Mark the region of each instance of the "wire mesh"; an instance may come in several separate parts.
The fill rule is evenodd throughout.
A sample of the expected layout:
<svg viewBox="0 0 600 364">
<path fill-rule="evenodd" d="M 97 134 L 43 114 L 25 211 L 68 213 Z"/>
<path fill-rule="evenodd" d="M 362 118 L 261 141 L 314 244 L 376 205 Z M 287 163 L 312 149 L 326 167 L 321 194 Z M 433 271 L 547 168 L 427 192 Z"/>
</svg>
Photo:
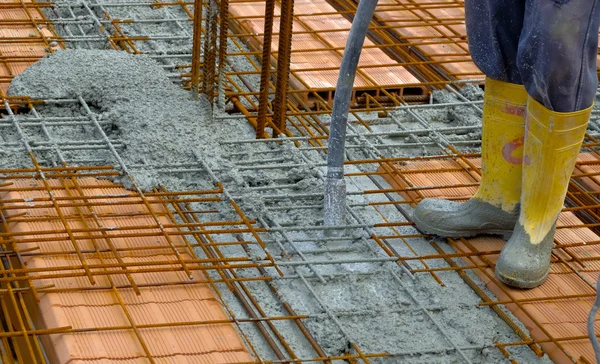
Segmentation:
<svg viewBox="0 0 600 364">
<path fill-rule="evenodd" d="M 511 289 L 500 283 L 494 273 L 494 264 L 504 243 L 502 238 L 447 239 L 457 253 L 447 253 L 438 247 L 440 255 L 420 258 L 430 262 L 434 259 L 444 259 L 452 265 L 448 268 L 461 272 L 474 271 L 496 295 L 497 299 L 492 299 L 480 290 L 476 292 L 482 297 L 482 305 L 493 306 L 505 303 L 511 310 L 533 333 L 529 342 L 539 344 L 557 362 L 594 361 L 594 354 L 588 339 L 585 323 L 589 309 L 594 299 L 596 288 L 594 282 L 598 275 L 596 264 L 598 257 L 596 244 L 598 240 L 595 208 L 598 185 L 590 183 L 582 183 L 583 179 L 594 177 L 595 172 L 575 173 L 571 182 L 565 208 L 559 219 L 552 260 L 551 273 L 546 283 L 537 289 L 526 291 Z M 393 187 L 390 192 L 401 194 L 405 202 L 413 205 L 425 197 L 439 197 L 462 201 L 471 197 L 476 190 L 480 177 L 480 165 L 479 156 L 450 152 L 446 155 L 416 160 L 407 160 L 401 165 L 396 162 L 392 163 L 392 168 L 384 172 L 384 176 Z M 598 165 L 597 152 L 581 155 L 577 169 L 589 170 Z M 437 272 L 438 268 L 422 268 L 412 272 Z"/>
<path fill-rule="evenodd" d="M 229 347 L 218 341 L 199 348 L 189 344 L 177 355 L 216 355 L 224 362 L 272 361 L 277 362 L 301 362 L 345 360 L 364 363 L 441 356 L 469 364 L 483 350 L 494 350 L 512 359 L 511 348 L 530 345 L 528 333 L 507 334 L 500 341 L 488 336 L 466 339 L 452 327 L 448 317 L 479 306 L 475 295 L 467 296 L 461 305 L 430 301 L 429 295 L 440 287 L 455 287 L 458 276 L 442 259 L 430 260 L 431 249 L 403 215 L 371 200 L 388 192 L 361 170 L 374 160 L 350 161 L 348 177 L 353 180 L 347 225 L 348 238 L 327 238 L 319 216 L 322 196 L 318 189 L 322 180 L 323 154 L 306 139 L 234 140 L 224 143 L 230 161 L 242 175 L 243 188 L 232 189 L 220 179 L 224 172 L 209 165 L 206 157 L 196 151 L 194 163 L 151 166 L 161 176 L 183 176 L 193 188 L 172 192 L 163 187 L 143 191 L 129 173 L 149 166 L 124 163 L 119 154 L 124 143 L 113 135 L 107 137 L 102 119 L 96 117 L 92 106 L 81 97 L 70 100 L 46 100 L 43 106 L 32 103 L 21 105 L 16 114 L 9 107 L 0 122 L 5 150 L 29 156 L 29 167 L 2 171 L 2 191 L 4 274 L 0 279 L 7 315 L 24 318 L 4 324 L 3 343 L 7 359 L 13 356 L 24 363 L 49 362 L 62 353 L 54 347 L 59 338 L 104 336 L 128 345 L 114 348 L 114 355 L 128 356 L 125 347 L 151 363 L 170 353 L 153 336 L 156 331 L 178 343 L 190 342 L 189 337 L 228 337 Z M 178 289 L 193 293 L 193 287 L 215 293 L 199 301 L 217 303 L 221 311 L 177 308 L 177 302 L 193 302 L 178 295 Z M 415 317 L 414 326 L 422 336 L 395 336 L 390 333 L 386 341 L 378 340 L 384 322 L 393 322 L 396 331 L 404 317 Z M 146 294 L 159 295 L 164 289 L 169 311 L 139 309 Z M 350 126 L 351 150 L 362 152 L 366 145 L 355 142 L 370 132 L 354 121 Z M 81 297 L 103 292 L 103 298 L 85 304 L 86 310 L 99 309 L 101 313 L 91 314 L 81 312 Z M 45 316 L 57 311 L 47 307 L 74 312 L 65 319 L 52 321 Z M 207 312 L 201 317 L 168 315 L 164 312 L 199 312 Z M 285 155 L 267 145 L 279 142 L 289 146 Z M 505 322 L 518 328 L 517 320 L 504 313 Z M 426 293 L 414 281 L 429 281 Z M 389 148 L 374 140 L 373 151 Z M 419 342 L 424 335 L 432 340 L 425 345 Z M 314 176 L 299 184 L 298 176 Z M 383 132 L 370 131 L 378 138 L 384 137 Z M 99 160 L 117 168 L 97 165 Z M 102 315 L 110 308 L 111 320 Z M 213 335 L 201 334 L 206 327 Z M 356 283 L 365 291 L 352 289 Z M 378 294 L 363 295 L 375 289 Z M 88 158 L 91 147 L 95 158 Z M 184 332 L 188 339 L 177 339 Z M 83 320 L 92 315 L 98 320 Z"/>
<path fill-rule="evenodd" d="M 594 354 L 584 325 L 595 296 L 597 274 L 598 194 L 600 190 L 598 180 L 598 114 L 593 112 L 584 146 L 571 181 L 564 211 L 561 215 L 555 241 L 550 279 L 541 288 L 530 291 L 513 290 L 499 283 L 494 274 L 494 263 L 504 243 L 502 238 L 442 239 L 429 237 L 416 230 L 410 220 L 411 208 L 423 198 L 438 197 L 461 201 L 470 198 L 477 189 L 481 176 L 479 160 L 481 100 L 476 98 L 469 101 L 459 91 L 451 91 L 452 99 L 448 98 L 424 105 L 404 105 L 386 114 L 360 113 L 360 118 L 350 119 L 347 146 L 346 180 L 350 185 L 348 211 L 360 211 L 349 218 L 368 216 L 373 220 L 377 215 L 381 220 L 366 224 L 370 241 L 414 276 L 429 275 L 441 285 L 445 285 L 446 273 L 453 272 L 460 276 L 478 296 L 482 307 L 490 307 L 515 333 L 519 339 L 509 343 L 499 343 L 498 347 L 509 359 L 511 346 L 526 345 L 539 355 L 545 352 L 556 362 L 594 362 Z M 304 153 L 319 152 L 327 148 L 311 146 L 309 138 L 296 137 L 286 139 Z M 299 209 L 319 208 L 321 203 L 314 201 L 304 206 L 297 203 Z M 321 196 L 317 193 L 313 196 L 296 197 L 303 202 Z M 365 214 L 360 210 L 367 207 L 375 210 L 373 214 Z M 423 239 L 428 241 L 431 251 L 423 250 Z M 325 168 L 325 163 L 313 163 L 311 168 Z M 460 113 L 460 119 L 449 120 L 456 112 Z M 275 192 L 267 198 L 278 200 Z M 522 330 L 521 322 L 531 331 Z M 360 225 L 364 220 L 353 220 Z M 518 318 L 513 318 L 505 308 Z"/>
<path fill-rule="evenodd" d="M 118 153 L 120 141 L 108 138 L 84 98 L 69 100 L 46 100 L 46 108 L 30 103 L 21 106 L 22 114 L 15 114 L 10 107 L 2 121 L 4 147 L 29 156 L 31 167 L 0 171 L 2 264 L 2 353 L 4 362 L 45 363 L 103 358 L 139 358 L 151 363 L 166 360 L 204 360 L 228 363 L 273 361 L 278 362 L 302 362 L 343 360 L 369 362 L 371 358 L 389 357 L 389 353 L 362 349 L 348 336 L 349 348 L 335 353 L 322 347 L 304 323 L 322 320 L 320 313 L 297 314 L 290 304 L 279 298 L 275 281 L 284 276 L 283 270 L 295 264 L 272 257 L 264 239 L 272 233 L 270 226 L 247 217 L 207 164 L 200 157 L 193 170 L 187 166 L 187 172 L 177 171 L 178 165 L 162 166 L 164 173 L 189 173 L 196 181 L 199 170 L 206 177 L 197 183 L 204 189 L 172 192 L 163 187 L 143 192 L 128 171 L 137 167 L 123 163 Z M 92 147 L 101 160 L 102 152 L 119 168 L 93 165 L 94 160 L 83 160 L 78 155 Z M 75 130 L 89 138 L 86 128 L 96 129 L 97 140 L 75 137 L 68 141 L 60 139 L 61 131 Z M 48 105 L 65 106 L 66 116 L 56 116 L 56 109 L 48 111 Z M 127 181 L 127 190 L 114 181 Z M 332 330 L 344 330 L 331 322 Z"/>
<path fill-rule="evenodd" d="M 50 252 L 70 259 L 57 267 L 74 275 L 86 290 L 111 291 L 126 323 L 103 327 L 107 331 L 127 331 L 149 361 L 156 355 L 143 333 L 158 328 L 126 313 L 132 309 L 117 298 L 150 287 L 140 278 L 158 271 L 177 272 L 173 281 L 157 281 L 157 286 L 208 285 L 225 308 L 226 318 L 185 321 L 187 326 L 231 325 L 237 328 L 253 359 L 277 362 L 332 361 L 371 362 L 384 357 L 401 360 L 423 355 L 448 355 L 459 362 L 471 362 L 474 353 L 493 348 L 514 361 L 512 348 L 528 346 L 537 354 L 556 351 L 570 359 L 591 360 L 581 334 L 555 334 L 563 327 L 549 327 L 533 314 L 532 303 L 551 299 L 583 300 L 582 308 L 593 295 L 593 256 L 572 252 L 584 244 L 594 246 L 597 210 L 594 160 L 582 159 L 570 191 L 564 229 L 583 233 L 561 245 L 555 256 L 558 273 L 573 276 L 572 284 L 582 292 L 534 298 L 520 297 L 489 285 L 498 298 L 479 286 L 472 272 L 493 283 L 490 271 L 498 246 L 482 248 L 468 240 L 437 242 L 416 231 L 408 219 L 409 205 L 437 190 L 456 200 L 467 198 L 477 185 L 478 123 L 444 125 L 431 121 L 456 106 L 469 108 L 478 118 L 482 101 L 468 99 L 454 86 L 478 84 L 478 80 L 453 80 L 478 76 L 468 68 L 458 2 L 418 3 L 381 3 L 372 29 L 370 49 L 383 51 L 395 66 L 399 62 L 421 82 L 413 84 L 420 89 L 442 87 L 458 100 L 424 105 L 429 96 L 399 92 L 412 84 L 357 87 L 349 128 L 347 177 L 352 183 L 347 229 L 354 238 L 351 242 L 324 237 L 320 221 L 305 217 L 320 212 L 321 192 L 306 193 L 287 178 L 268 182 L 245 176 L 244 183 L 267 203 L 252 220 L 244 212 L 254 201 L 243 195 L 233 195 L 199 154 L 195 164 L 152 166 L 164 174 L 201 173 L 200 187 L 190 191 L 140 190 L 127 171 L 144 166 L 125 165 L 118 155 L 123 145 L 102 133 L 102 122 L 90 117 L 90 106 L 83 100 L 44 100 L 48 103 L 78 105 L 82 115 L 63 117 L 45 115 L 32 103 L 18 103 L 30 114 L 16 117 L 6 99 L 6 117 L 0 121 L 4 147 L 30 155 L 33 167 L 2 172 L 7 185 L 0 187 L 10 193 L 35 193 L 36 197 L 20 196 L 3 202 L 5 220 L 19 224 L 51 222 L 59 227 L 42 233 L 41 241 L 60 242 L 67 250 Z M 69 45 L 76 48 L 110 48 L 146 54 L 162 63 L 175 78 L 191 76 L 193 2 L 91 2 L 59 4 L 52 9 L 54 25 Z M 58 334 L 92 333 L 94 325 L 37 327 L 26 301 L 66 289 L 40 280 L 64 280 L 63 274 L 18 266 L 22 259 L 46 258 L 41 249 L 30 246 L 41 238 L 29 231 L 17 231 L 10 226 L 2 231 L 5 267 L 4 306 L 23 320 L 4 324 L 3 341 L 4 359 L 14 355 L 23 362 L 43 362 L 48 354 L 39 340 Z M 319 171 L 325 165 L 319 154 L 325 150 L 332 88 L 296 87 L 292 84 L 286 110 L 286 137 L 276 141 L 231 140 L 230 157 L 239 170 Z M 221 119 L 243 117 L 256 126 L 258 114 L 261 32 L 248 30 L 262 15 L 229 15 L 226 86 L 216 90 L 216 99 L 227 98 L 232 115 L 218 114 Z M 492 309 L 516 334 L 496 341 L 488 337 L 473 342 L 459 338 L 443 313 L 460 308 L 431 303 L 411 289 L 414 277 L 427 277 L 440 287 L 450 286 L 457 277 L 464 279 L 479 298 L 464 305 Z M 318 52 L 340 55 L 354 4 L 335 2 L 333 11 L 300 10 L 295 2 L 293 33 L 301 38 L 311 36 L 319 42 L 305 48 L 292 45 L 291 57 Z M 411 343 L 398 343 L 396 352 L 385 351 L 372 341 L 373 331 L 358 336 L 359 326 L 377 329 L 400 313 L 424 318 L 419 328 L 433 339 L 430 348 L 407 350 Z M 384 310 L 366 297 L 364 309 L 342 307 L 328 291 L 346 279 L 365 280 L 401 297 Z M 93 140 L 56 140 L 48 130 L 43 138 L 29 134 L 34 128 L 43 129 L 48 122 L 60 128 L 75 126 L 96 130 Z M 116 228 L 103 222 L 105 205 L 134 206 L 143 223 Z M 88 188 L 89 178 L 118 178 L 134 190 L 114 195 Z M 304 310 L 281 298 L 291 286 L 303 291 L 310 303 Z M 540 325 L 540 333 L 522 331 L 517 320 L 504 310 L 504 305 L 524 311 L 516 316 Z M 458 182 L 416 183 L 413 179 L 423 174 L 439 176 L 457 173 Z M 319 326 L 348 345 L 324 348 L 324 337 L 314 337 Z M 141 250 L 115 244 L 145 237 L 161 241 Z M 282 143 L 291 147 L 284 156 L 278 148 L 247 151 L 242 146 Z M 292 73 L 331 73 L 335 66 L 293 69 Z M 318 28 L 312 23 L 333 16 L 344 26 Z M 245 5 L 261 10 L 265 2 L 241 1 L 230 3 L 231 8 Z M 596 148 L 597 126 L 592 122 L 587 147 Z M 385 19 L 386 13 L 399 11 L 408 19 L 396 22 Z M 402 30 L 420 32 L 435 29 L 435 41 Z M 97 150 L 96 160 L 86 160 L 79 156 L 81 150 Z M 126 259 L 133 254 L 164 259 L 131 262 Z M 51 212 L 49 216 L 21 215 L 27 209 Z M 183 321 L 172 320 L 163 324 L 170 328 L 184 326 Z M 271 100 L 276 86 L 270 80 L 266 89 Z M 337 42 L 324 42 L 324 33 L 332 33 Z M 224 220 L 217 212 L 230 212 L 233 218 Z M 313 176 L 316 187 L 323 177 L 318 172 Z M 375 67 L 364 66 L 365 79 Z M 397 157 L 422 153 L 434 156 Z M 450 52 L 439 48 L 455 43 Z M 278 47 L 276 28 L 272 46 Z M 298 332 L 303 344 L 295 346 Z M 204 15 L 205 23 L 216 20 Z M 118 169 L 97 165 L 114 164 Z M 377 275 L 367 272 L 378 267 Z M 296 334 L 289 336 L 288 325 Z M 229 307 L 234 300 L 240 307 Z"/>
<path fill-rule="evenodd" d="M 202 64 L 201 78 L 206 77 L 206 92 L 224 107 L 226 99 L 228 107 L 243 114 L 263 135 L 262 124 L 288 136 L 327 136 L 327 123 L 320 118 L 329 113 L 344 44 L 357 5 L 357 1 L 298 1 L 286 15 L 293 17 L 286 23 L 293 23 L 293 33 L 286 34 L 291 27 L 285 26 L 282 38 L 291 37 L 292 42 L 280 44 L 290 48 L 279 49 L 279 23 L 275 21 L 272 34 L 267 34 L 271 50 L 268 62 L 261 61 L 264 43 L 265 1 L 243 0 L 229 2 L 219 11 L 228 11 L 224 17 L 209 1 L 201 3 L 205 9 L 203 20 L 197 23 L 205 46 L 209 43 L 213 51 L 207 52 L 209 64 Z M 418 2 L 411 0 L 391 0 L 379 2 L 370 30 L 356 81 L 353 110 L 385 111 L 406 102 L 426 100 L 428 91 L 441 88 L 458 81 L 482 79 L 482 75 L 471 61 L 468 50 L 464 20 L 464 2 L 457 0 Z M 72 48 L 96 48 L 105 46 L 130 52 L 147 54 L 163 63 L 166 68 L 173 71 L 173 76 L 182 75 L 188 88 L 191 74 L 193 25 L 193 3 L 180 0 L 176 2 L 116 2 L 93 0 L 81 7 L 75 3 L 58 3 L 50 16 Z M 291 62 L 285 129 L 281 127 L 281 116 L 275 114 L 276 122 L 272 122 L 276 83 L 270 79 L 262 90 L 267 100 L 266 116 L 259 116 L 260 100 L 259 78 L 267 64 L 275 77 L 279 56 Z M 280 8 L 288 9 L 282 2 L 274 2 L 274 20 L 280 19 Z M 209 57 L 219 52 L 218 63 Z M 313 144 L 322 145 L 317 138 Z"/>
<path fill-rule="evenodd" d="M 1 100 L 8 99 L 16 103 L 24 98 L 15 97 L 11 98 L 7 94 L 8 87 L 12 79 L 27 67 L 48 54 L 64 46 L 62 39 L 56 35 L 52 23 L 45 16 L 43 10 L 48 8 L 53 4 L 46 2 L 28 1 L 17 2 L 5 1 L 0 3 L 0 19 L 2 23 L 0 27 L 2 43 L 0 47 L 0 96 Z"/>
</svg>

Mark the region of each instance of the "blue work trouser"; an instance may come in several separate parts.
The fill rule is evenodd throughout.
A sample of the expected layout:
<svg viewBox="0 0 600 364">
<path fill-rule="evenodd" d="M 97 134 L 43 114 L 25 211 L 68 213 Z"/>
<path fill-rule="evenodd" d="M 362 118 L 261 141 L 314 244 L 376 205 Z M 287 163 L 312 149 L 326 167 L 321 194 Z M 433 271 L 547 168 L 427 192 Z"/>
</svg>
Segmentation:
<svg viewBox="0 0 600 364">
<path fill-rule="evenodd" d="M 466 24 L 469 47 L 473 60 L 486 76 L 498 80 L 524 85 L 529 95 L 549 109 L 560 112 L 578 111 L 589 107 L 593 102 L 598 85 L 598 79 L 596 71 L 596 60 L 598 49 L 598 31 L 600 23 L 600 0 L 465 0 Z"/>
</svg>

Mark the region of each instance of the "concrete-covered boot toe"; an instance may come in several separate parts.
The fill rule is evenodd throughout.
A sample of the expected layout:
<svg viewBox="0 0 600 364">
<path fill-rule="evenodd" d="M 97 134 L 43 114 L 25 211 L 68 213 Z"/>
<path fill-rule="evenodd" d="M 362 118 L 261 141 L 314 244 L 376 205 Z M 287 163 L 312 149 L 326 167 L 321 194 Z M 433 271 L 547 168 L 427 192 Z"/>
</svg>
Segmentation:
<svg viewBox="0 0 600 364">
<path fill-rule="evenodd" d="M 413 221 L 420 230 L 426 233 L 446 237 L 468 237 L 480 234 L 506 234 L 512 232 L 518 219 L 518 212 L 509 213 L 484 201 L 474 198 L 462 203 L 439 199 L 426 199 L 420 202 L 415 209 L 412 217 Z"/>
<path fill-rule="evenodd" d="M 554 239 L 555 228 L 553 228 L 539 244 L 531 244 L 531 239 L 520 223 L 518 223 L 512 236 L 504 247 L 497 261 L 495 270 L 498 278 L 504 283 L 514 287 L 528 289 L 536 287 L 542 284 L 548 276 L 552 249 L 554 246 L 553 237 Z"/>
</svg>

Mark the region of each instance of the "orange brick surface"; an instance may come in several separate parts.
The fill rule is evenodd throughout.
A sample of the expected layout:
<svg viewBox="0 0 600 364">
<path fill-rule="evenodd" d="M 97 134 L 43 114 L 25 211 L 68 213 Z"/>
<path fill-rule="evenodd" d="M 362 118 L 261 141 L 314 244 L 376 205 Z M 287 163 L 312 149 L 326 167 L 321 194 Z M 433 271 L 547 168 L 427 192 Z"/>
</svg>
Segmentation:
<svg viewBox="0 0 600 364">
<path fill-rule="evenodd" d="M 144 284 L 191 282 L 183 271 L 168 272 L 144 273 L 132 274 L 132 278 L 140 287 L 141 295 L 137 295 L 131 288 L 110 288 L 130 285 L 125 275 L 111 275 L 112 284 L 106 275 L 96 275 L 96 285 L 92 285 L 87 277 L 63 278 L 44 278 L 33 280 L 36 287 L 52 286 L 70 291 L 55 293 L 40 293 L 39 316 L 35 318 L 45 328 L 97 329 L 91 331 L 54 334 L 46 336 L 44 346 L 53 357 L 52 363 L 149 363 L 148 354 L 158 363 L 229 363 L 253 361 L 235 328 L 229 323 L 174 326 L 174 324 L 229 319 L 209 284 L 165 285 L 143 287 Z M 8 224 L 13 235 L 22 232 L 40 232 L 39 241 L 17 244 L 20 251 L 32 249 L 44 254 L 25 257 L 26 268 L 54 268 L 80 265 L 81 261 L 73 254 L 74 246 L 68 239 L 57 241 L 43 241 L 66 234 L 41 234 L 41 232 L 65 228 L 60 221 L 33 221 L 57 216 L 56 208 L 23 208 L 27 221 Z M 164 245 L 164 251 L 148 250 L 121 251 L 120 255 L 125 263 L 145 263 L 140 268 L 149 268 L 155 261 L 177 261 L 164 237 L 149 237 L 115 238 L 111 240 L 116 249 Z M 153 225 L 153 221 L 142 204 L 126 205 L 94 206 L 94 212 L 102 214 L 101 223 L 106 227 Z M 87 178 L 79 180 L 81 186 L 94 187 L 83 189 L 86 196 L 132 193 L 107 181 Z M 31 199 L 48 197 L 48 192 L 41 190 L 33 192 L 0 192 L 0 200 L 21 200 L 5 204 L 21 204 Z M 87 225 L 95 225 L 91 217 L 78 218 L 79 213 L 75 207 L 61 208 L 71 229 L 82 229 Z M 84 253 L 86 264 L 117 263 L 113 252 L 100 253 Z M 79 247 L 83 252 L 109 248 L 105 239 L 78 239 Z M 16 179 L 14 187 L 44 187 L 40 181 Z M 132 329 L 132 323 L 137 326 L 144 325 L 169 324 L 165 327 L 139 328 L 139 338 Z M 44 271 L 42 275 L 83 271 L 79 270 Z M 194 282 L 205 279 L 202 272 L 193 270 Z M 183 249 L 181 253 L 184 260 L 195 259 Z M 174 245 L 182 244 L 181 237 L 172 235 Z M 55 190 L 55 197 L 65 197 L 66 191 Z M 169 224 L 168 218 L 161 214 L 161 224 Z M 160 204 L 152 204 L 153 208 L 159 212 L 163 211 Z M 122 330 L 101 330 L 105 328 L 123 326 Z M 26 202 L 30 206 L 49 203 L 48 202 Z M 58 186 L 61 182 L 50 180 L 51 185 Z M 91 290 L 95 287 L 108 287 L 104 289 Z M 112 219 L 109 214 L 120 214 Z M 103 271 L 102 267 L 92 271 Z M 95 198 L 94 202 L 103 202 Z"/>
<path fill-rule="evenodd" d="M 5 94 L 13 77 L 21 73 L 27 67 L 46 55 L 50 52 L 61 48 L 59 43 L 49 44 L 52 42 L 47 40 L 57 37 L 48 25 L 44 23 L 44 16 L 37 8 L 30 6 L 33 2 L 32 0 L 23 0 L 21 6 L 15 5 L 19 3 L 12 0 L 0 0 L 0 5 L 5 5 L 0 8 L 0 38 L 19 38 L 19 41 L 3 41 L 0 45 L 0 55 L 3 59 L 0 63 L 0 90 L 2 94 Z M 46 38 L 46 43 L 43 38 Z"/>
<path fill-rule="evenodd" d="M 505 241 L 499 237 L 481 236 L 469 239 L 450 240 L 451 244 L 460 252 L 469 253 L 470 257 L 464 257 L 465 265 L 478 264 L 482 269 L 473 269 L 500 301 L 513 301 L 505 306 L 519 319 L 523 322 L 535 340 L 546 341 L 540 345 L 555 363 L 572 363 L 582 358 L 590 362 L 596 362 L 591 344 L 587 337 L 586 320 L 594 300 L 595 291 L 593 287 L 600 273 L 600 245 L 594 244 L 586 245 L 582 244 L 600 241 L 600 237 L 589 228 L 581 226 L 582 222 L 573 212 L 562 212 L 559 217 L 555 239 L 559 247 L 554 249 L 554 256 L 550 274 L 546 283 L 537 288 L 529 290 L 514 289 L 499 282 L 495 277 L 493 266 Z M 462 186 L 475 183 L 479 180 L 479 173 L 468 166 L 480 168 L 480 159 L 460 160 L 446 160 L 416 161 L 396 166 L 402 178 L 394 177 L 389 174 L 383 174 L 384 178 L 394 187 L 401 190 L 407 187 L 446 186 L 457 186 L 451 188 L 425 189 L 414 192 L 398 192 L 405 198 L 417 203 L 421 198 L 446 198 L 460 200 L 471 198 L 478 186 Z M 575 174 L 600 171 L 598 156 L 590 154 L 581 154 Z M 587 176 L 586 186 L 600 192 L 600 185 L 594 184 L 596 178 Z M 560 299 L 538 300 L 544 298 L 567 296 L 582 295 L 583 297 Z M 560 249 L 561 245 L 583 243 L 579 246 Z M 596 259 L 584 261 L 585 268 L 573 259 Z M 539 299 L 533 302 L 514 303 L 516 300 Z M 596 318 L 596 330 L 600 333 L 600 320 Z M 564 339 L 580 336 L 587 338 L 578 340 Z"/>
<path fill-rule="evenodd" d="M 343 51 L 332 49 L 345 47 L 351 23 L 340 14 L 335 14 L 336 10 L 326 0 L 299 0 L 294 3 L 295 19 L 293 23 L 293 29 L 297 34 L 292 34 L 291 77 L 291 85 L 295 90 L 316 89 L 335 89 L 339 72 Z M 415 84 L 420 82 L 403 66 L 397 63 L 382 50 L 378 48 L 365 48 L 361 53 L 358 71 L 353 86 L 366 88 L 393 87 L 406 84 Z M 247 18 L 240 21 L 238 26 L 242 28 L 244 33 L 260 34 L 264 32 L 264 16 L 265 6 L 264 2 L 246 1 L 239 1 L 230 3 L 230 11 L 233 17 L 256 16 L 256 18 Z M 276 20 L 274 26 L 274 33 L 278 33 L 280 7 L 276 3 L 275 8 Z M 261 35 L 249 40 L 255 47 L 262 48 L 263 40 Z M 274 35 L 272 39 L 271 51 L 276 53 L 278 46 L 278 36 Z M 331 15 L 312 17 L 308 15 L 320 13 L 331 13 Z M 374 42 L 366 38 L 364 46 L 373 46 Z M 309 70 L 317 67 L 331 67 L 331 70 Z M 314 49 L 314 52 L 295 52 L 293 51 Z M 370 66 L 363 70 L 360 66 Z M 319 32 L 311 35 L 311 31 Z"/>
</svg>

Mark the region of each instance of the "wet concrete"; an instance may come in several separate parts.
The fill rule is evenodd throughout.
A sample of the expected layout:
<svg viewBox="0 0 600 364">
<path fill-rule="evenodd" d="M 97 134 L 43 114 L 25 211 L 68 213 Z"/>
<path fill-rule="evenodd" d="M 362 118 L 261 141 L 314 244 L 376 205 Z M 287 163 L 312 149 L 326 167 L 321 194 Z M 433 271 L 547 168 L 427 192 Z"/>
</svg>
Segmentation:
<svg viewBox="0 0 600 364">
<path fill-rule="evenodd" d="M 166 71 L 147 57 L 107 51 L 65 51 L 44 59 L 15 79 L 10 89 L 11 94 L 23 94 L 42 99 L 83 97 L 93 108 L 92 112 L 104 125 L 106 133 L 122 145 L 119 153 L 139 184 L 148 189 L 159 183 L 172 190 L 189 190 L 209 187 L 213 184 L 205 172 L 178 174 L 161 172 L 157 165 L 198 164 L 193 152 L 202 156 L 251 218 L 264 219 L 271 225 L 296 226 L 312 226 L 321 224 L 321 210 L 297 210 L 298 201 L 290 200 L 274 203 L 255 188 L 283 184 L 293 185 L 292 189 L 275 192 L 301 194 L 322 193 L 321 179 L 323 156 L 315 151 L 302 153 L 290 144 L 225 144 L 228 139 L 253 139 L 254 132 L 244 119 L 226 120 L 214 118 L 206 101 L 196 101 L 169 81 Z M 247 285 L 268 315 L 286 315 L 281 302 L 288 302 L 298 314 L 308 314 L 311 318 L 302 321 L 329 356 L 351 351 L 349 341 L 355 342 L 364 351 L 391 353 L 394 357 L 371 360 L 375 362 L 444 363 L 477 363 L 506 363 L 510 362 L 494 346 L 494 342 L 519 341 L 511 329 L 488 307 L 478 307 L 480 300 L 455 272 L 439 273 L 446 286 L 441 286 L 428 274 L 420 274 L 411 280 L 396 263 L 355 263 L 316 265 L 315 270 L 325 278 L 322 283 L 304 266 L 283 268 L 283 278 L 270 269 L 278 295 L 273 294 L 266 282 L 254 282 Z M 322 249 L 326 251 L 305 254 L 308 259 L 331 260 L 383 257 L 384 253 L 368 244 L 365 230 L 357 229 L 348 232 L 349 239 L 336 243 L 339 250 L 327 251 L 328 245 L 319 241 L 319 232 L 298 230 L 287 234 L 303 251 Z M 296 327 L 288 322 L 275 322 L 276 326 L 300 358 L 317 356 Z M 92 128 L 51 127 L 56 140 L 99 139 Z M 288 251 L 294 251 L 282 234 L 273 232 L 261 234 L 269 250 L 278 260 L 287 261 L 282 246 Z M 297 163 L 298 167 L 274 169 L 245 169 L 245 161 L 263 156 L 281 156 L 281 165 Z M 263 360 L 276 359 L 252 323 L 242 326 Z M 43 115 L 86 115 L 79 106 L 48 105 L 38 107 Z M 526 346 L 509 349 L 516 361 L 530 363 L 548 363 L 548 358 L 537 358 Z M 247 316 L 239 301 L 222 285 L 225 301 L 239 318 Z M 383 221 L 369 205 L 354 209 L 368 225 Z M 359 191 L 378 188 L 371 182 L 358 178 L 348 178 L 348 191 Z M 116 162 L 108 153 L 91 151 L 86 155 L 71 155 L 72 159 L 104 158 L 109 165 Z M 410 242 L 419 254 L 432 254 L 436 251 L 423 238 Z M 240 246 L 226 246 L 221 250 L 229 256 L 242 256 L 247 254 Z M 234 218 L 232 209 L 224 202 L 211 206 L 222 211 L 222 218 Z M 377 201 L 381 196 L 356 195 L 349 198 L 350 203 Z M 385 214 L 394 221 L 406 221 L 396 210 L 388 209 Z M 395 246 L 400 255 L 414 254 L 398 242 Z M 51 165 L 57 158 L 52 152 L 44 155 L 44 163 Z M 255 246 L 250 249 L 252 256 L 264 257 L 264 251 Z M 439 123 L 447 124 L 448 111 L 440 110 Z M 241 270 L 240 276 L 255 276 L 257 271 Z M 322 198 L 307 199 L 307 204 L 322 204 Z M 407 234 L 414 233 L 411 227 L 401 227 L 401 231 Z M 17 141 L 15 134 L 6 134 L 5 140 Z M 27 134 L 36 139 L 36 131 L 28 129 Z M 439 244 L 450 252 L 450 247 L 441 240 Z M 470 348 L 459 352 L 453 345 Z M 234 237 L 224 235 L 223 240 L 232 241 Z M 356 151 L 351 154 L 358 157 L 362 152 Z M 294 253 L 291 260 L 301 260 Z M 13 166 L 9 160 L 3 167 Z"/>
</svg>

